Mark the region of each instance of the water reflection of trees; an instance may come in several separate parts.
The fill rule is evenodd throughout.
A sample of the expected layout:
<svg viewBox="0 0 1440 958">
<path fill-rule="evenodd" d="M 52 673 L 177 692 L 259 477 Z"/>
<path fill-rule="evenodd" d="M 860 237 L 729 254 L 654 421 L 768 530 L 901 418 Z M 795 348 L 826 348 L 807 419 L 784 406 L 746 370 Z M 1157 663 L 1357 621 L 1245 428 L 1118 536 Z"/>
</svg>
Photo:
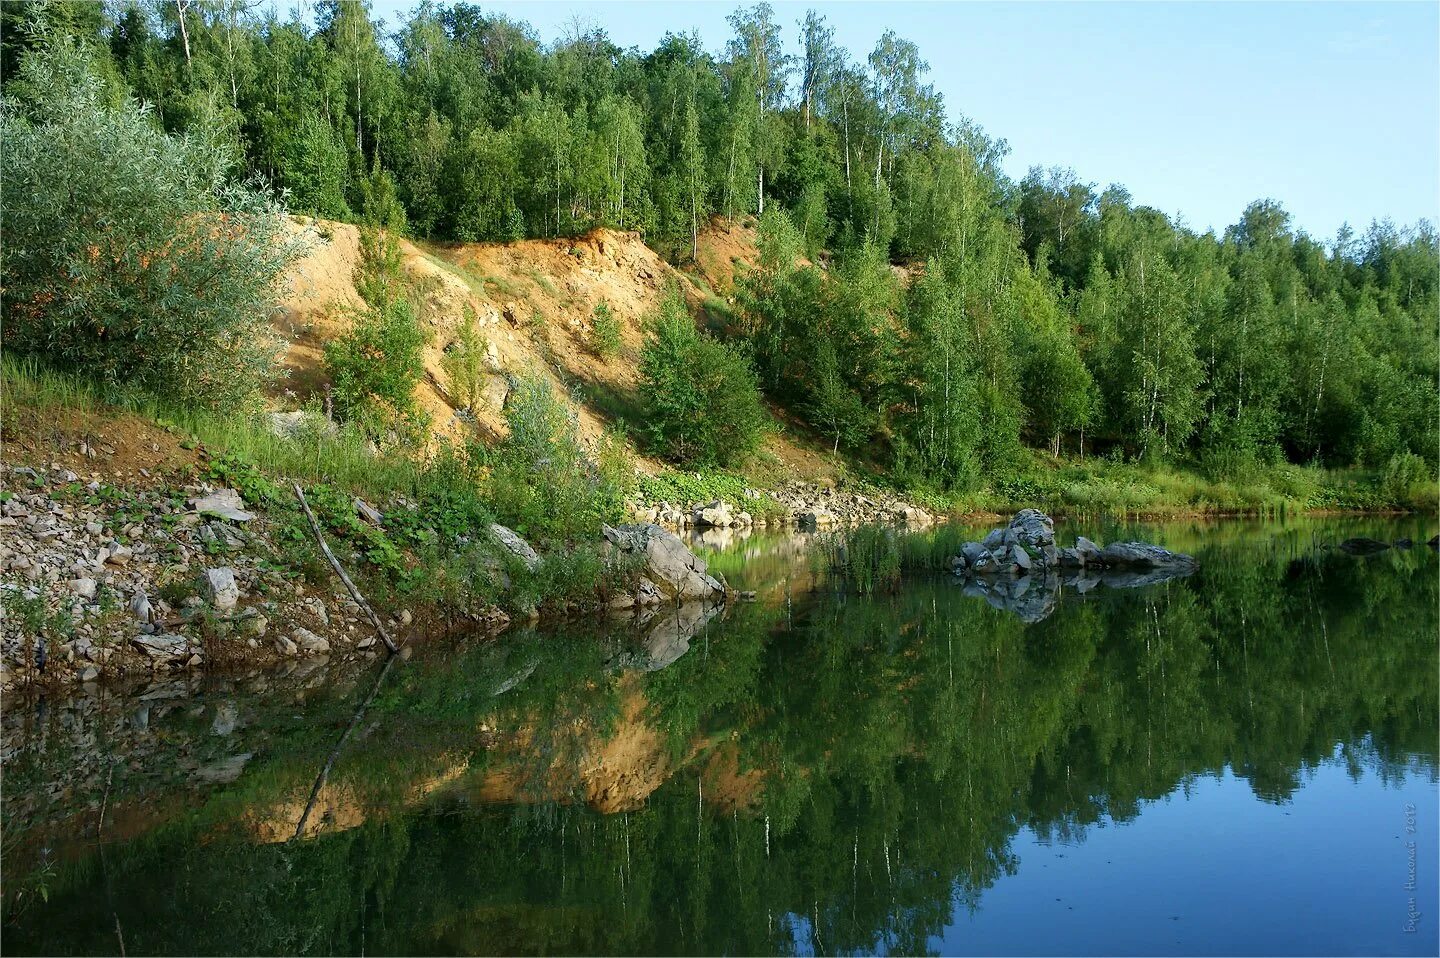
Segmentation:
<svg viewBox="0 0 1440 958">
<path fill-rule="evenodd" d="M 743 952 L 927 950 L 927 940 L 1015 864 L 1009 842 L 1022 825 L 1072 840 L 1103 818 L 1130 819 L 1144 803 L 1229 766 L 1265 801 L 1287 802 L 1309 766 L 1332 759 L 1338 743 L 1353 774 L 1436 775 L 1436 559 L 1426 550 L 1360 562 L 1274 542 L 1265 546 L 1202 553 L 1202 573 L 1181 583 L 1067 603 L 1050 620 L 1028 627 L 936 578 L 879 601 L 818 594 L 792 612 L 751 605 L 712 625 L 676 663 L 640 680 L 607 672 L 618 638 L 524 636 L 404 670 L 374 705 L 383 720 L 335 773 L 359 794 L 395 796 L 442 761 L 466 766 L 471 784 L 503 771 L 527 786 L 505 803 L 479 801 L 479 787 L 462 788 L 423 814 L 394 809 L 359 826 L 286 847 L 215 835 L 221 803 L 232 810 L 295 777 L 279 744 L 254 782 L 241 781 L 181 822 L 109 851 L 106 880 L 126 890 L 115 906 L 130 951 L 385 952 Z M 113 917 L 88 858 L 57 875 L 49 900 L 12 919 L 7 944 L 13 951 L 114 951 Z M 586 804 L 580 766 L 628 715 L 627 696 L 642 695 L 644 720 L 663 740 L 666 779 L 634 809 L 602 815 Z M 754 791 L 742 801 L 721 792 L 713 771 L 723 748 Z"/>
</svg>

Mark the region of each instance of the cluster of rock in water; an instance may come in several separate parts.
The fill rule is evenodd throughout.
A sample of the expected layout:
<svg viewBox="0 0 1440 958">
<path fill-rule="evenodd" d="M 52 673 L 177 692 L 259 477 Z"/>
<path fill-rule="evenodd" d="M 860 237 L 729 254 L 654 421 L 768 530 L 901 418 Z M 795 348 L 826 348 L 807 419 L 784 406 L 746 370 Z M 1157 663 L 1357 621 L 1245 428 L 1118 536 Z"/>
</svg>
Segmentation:
<svg viewBox="0 0 1440 958">
<path fill-rule="evenodd" d="M 1363 557 L 1376 555 L 1394 549 L 1402 551 L 1410 549 L 1414 546 L 1413 540 L 1407 537 L 1396 539 L 1393 543 L 1366 537 L 1352 537 L 1341 542 L 1338 546 L 1339 550 L 1349 555 Z M 1426 545 L 1433 550 L 1440 550 L 1440 535 L 1436 535 L 1427 541 Z"/>
<path fill-rule="evenodd" d="M 1083 536 L 1077 536 L 1073 547 L 1057 546 L 1052 519 L 1037 509 L 1025 509 L 1016 514 L 1006 527 L 993 530 L 981 541 L 965 543 L 951 561 L 952 570 L 962 581 L 967 593 L 986 598 L 992 606 L 1014 613 L 1026 622 L 1037 622 L 1051 615 L 1065 587 L 1082 594 L 1100 585 L 1121 589 L 1150 585 L 1193 573 L 1199 567 L 1194 557 L 1142 542 L 1118 542 L 1103 547 Z"/>
</svg>

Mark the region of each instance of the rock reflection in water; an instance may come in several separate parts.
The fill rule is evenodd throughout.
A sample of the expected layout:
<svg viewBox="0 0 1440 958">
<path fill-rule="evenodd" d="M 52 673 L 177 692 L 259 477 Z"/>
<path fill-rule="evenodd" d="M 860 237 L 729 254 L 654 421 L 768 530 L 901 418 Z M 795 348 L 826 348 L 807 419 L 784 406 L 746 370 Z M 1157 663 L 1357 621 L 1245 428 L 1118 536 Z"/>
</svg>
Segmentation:
<svg viewBox="0 0 1440 958">
<path fill-rule="evenodd" d="M 690 650 L 690 640 L 700 633 L 724 609 L 722 605 L 697 602 L 690 602 L 645 611 L 637 621 L 637 625 L 644 630 L 638 649 L 632 648 L 618 654 L 611 661 L 616 668 L 653 672 L 666 668 Z"/>
<path fill-rule="evenodd" d="M 1027 624 L 1039 623 L 1053 614 L 1067 589 L 1082 596 L 1100 586 L 1115 589 L 1131 589 L 1156 585 L 1191 575 L 1192 570 L 1154 569 L 1148 570 L 1115 569 L 1111 570 L 1049 570 L 1041 573 L 1016 577 L 970 577 L 955 580 L 963 586 L 964 595 L 984 598 L 992 607 L 1014 614 Z"/>
</svg>

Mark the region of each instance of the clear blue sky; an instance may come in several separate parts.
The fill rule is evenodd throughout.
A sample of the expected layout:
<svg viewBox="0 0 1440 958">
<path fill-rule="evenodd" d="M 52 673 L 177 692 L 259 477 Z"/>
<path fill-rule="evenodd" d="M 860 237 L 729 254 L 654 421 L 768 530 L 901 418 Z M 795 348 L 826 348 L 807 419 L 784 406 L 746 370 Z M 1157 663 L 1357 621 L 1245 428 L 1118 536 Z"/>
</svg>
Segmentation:
<svg viewBox="0 0 1440 958">
<path fill-rule="evenodd" d="M 798 19 L 812 6 L 830 19 L 839 42 L 861 61 L 887 27 L 918 44 L 952 116 L 966 114 L 1012 147 L 1006 170 L 1017 179 L 1033 164 L 1071 166 L 1084 181 L 1128 187 L 1136 201 L 1179 216 L 1194 229 L 1224 228 L 1255 198 L 1275 198 L 1291 213 L 1298 228 L 1329 240 L 1344 221 L 1361 230 L 1376 218 L 1440 221 L 1440 3 L 1334 3 L 772 2 L 794 52 Z M 602 26 L 619 46 L 650 50 L 666 32 L 698 31 L 707 50 L 720 51 L 730 32 L 724 18 L 740 4 L 727 2 L 529 2 L 482 4 L 533 25 L 544 42 L 554 41 L 574 17 Z M 394 25 L 413 0 L 376 0 L 374 13 Z"/>
</svg>

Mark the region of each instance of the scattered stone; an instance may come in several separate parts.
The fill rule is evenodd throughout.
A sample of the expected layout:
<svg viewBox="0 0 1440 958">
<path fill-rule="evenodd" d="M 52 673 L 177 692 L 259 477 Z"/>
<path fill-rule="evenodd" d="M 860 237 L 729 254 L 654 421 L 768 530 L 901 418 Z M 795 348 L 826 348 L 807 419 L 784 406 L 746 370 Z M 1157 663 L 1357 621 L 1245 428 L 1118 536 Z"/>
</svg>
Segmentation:
<svg viewBox="0 0 1440 958">
<path fill-rule="evenodd" d="M 235 607 L 240 597 L 240 591 L 232 569 L 228 567 L 205 569 L 201 577 L 202 595 L 218 610 L 228 610 Z"/>
<path fill-rule="evenodd" d="M 829 511 L 821 508 L 817 508 L 797 513 L 795 517 L 796 524 L 802 529 L 817 529 L 833 527 L 838 523 L 837 517 Z"/>
<path fill-rule="evenodd" d="M 131 643 L 141 651 L 148 655 L 153 663 L 186 659 L 190 655 L 189 641 L 184 635 L 168 634 L 163 633 L 151 635 L 142 634 L 132 638 Z"/>
<path fill-rule="evenodd" d="M 148 597 L 144 591 L 137 589 L 132 598 L 129 607 L 131 612 L 139 623 L 145 624 L 152 623 L 154 616 L 154 612 Z"/>
<path fill-rule="evenodd" d="M 696 527 L 705 528 L 729 528 L 737 524 L 728 504 L 717 500 L 695 509 L 693 523 Z"/>
<path fill-rule="evenodd" d="M 294 630 L 292 634 L 293 643 L 305 654 L 320 654 L 328 652 L 330 648 L 328 640 L 300 626 Z"/>
<path fill-rule="evenodd" d="M 207 496 L 194 498 L 191 501 L 196 513 L 203 516 L 207 515 L 237 522 L 248 522 L 254 518 L 253 514 L 245 510 L 243 501 L 239 493 L 232 489 L 222 488 Z"/>
<path fill-rule="evenodd" d="M 92 599 L 97 595 L 98 585 L 95 579 L 87 577 L 82 577 L 71 580 L 69 584 L 71 591 L 83 599 Z"/>
</svg>

